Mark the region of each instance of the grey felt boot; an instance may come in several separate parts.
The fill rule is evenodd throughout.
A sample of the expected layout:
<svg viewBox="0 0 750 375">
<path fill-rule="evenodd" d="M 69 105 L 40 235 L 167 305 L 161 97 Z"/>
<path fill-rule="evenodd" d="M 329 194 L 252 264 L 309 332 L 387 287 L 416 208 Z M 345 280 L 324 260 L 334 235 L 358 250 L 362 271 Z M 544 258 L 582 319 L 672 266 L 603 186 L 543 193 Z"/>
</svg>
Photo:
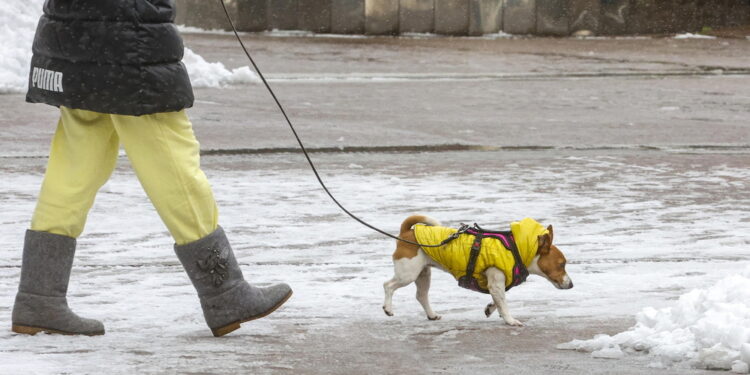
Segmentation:
<svg viewBox="0 0 750 375">
<path fill-rule="evenodd" d="M 34 334 L 41 332 L 62 334 L 101 335 L 105 333 L 103 324 L 96 320 L 81 318 L 71 311 L 67 304 L 66 294 L 76 246 L 76 238 L 28 230 L 25 237 L 20 284 L 12 314 L 12 330 L 17 333 Z"/>
<path fill-rule="evenodd" d="M 291 288 L 285 284 L 278 284 L 263 288 L 251 286 L 245 281 L 223 229 L 220 227 L 214 232 L 199 240 L 185 245 L 175 245 L 175 251 L 198 293 L 206 322 L 216 337 L 222 336 L 239 328 L 241 323 L 265 317 L 281 306 L 292 294 Z"/>
</svg>

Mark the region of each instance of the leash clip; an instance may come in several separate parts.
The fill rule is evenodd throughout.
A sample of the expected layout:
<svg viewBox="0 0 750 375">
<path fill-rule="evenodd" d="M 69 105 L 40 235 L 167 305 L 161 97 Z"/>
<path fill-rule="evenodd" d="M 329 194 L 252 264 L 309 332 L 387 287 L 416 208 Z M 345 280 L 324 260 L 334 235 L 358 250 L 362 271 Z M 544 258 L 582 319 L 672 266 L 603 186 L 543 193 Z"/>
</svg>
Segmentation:
<svg viewBox="0 0 750 375">
<path fill-rule="evenodd" d="M 461 224 L 458 230 L 454 233 L 449 236 L 449 239 L 452 240 L 456 239 L 461 235 L 465 233 L 470 229 L 469 225 L 462 223 Z"/>
<path fill-rule="evenodd" d="M 438 247 L 443 246 L 458 238 L 458 237 L 466 232 L 466 231 L 471 228 L 467 225 L 463 223 L 461 223 L 461 225 L 457 231 L 450 235 L 438 245 L 433 245 L 429 247 Z"/>
</svg>

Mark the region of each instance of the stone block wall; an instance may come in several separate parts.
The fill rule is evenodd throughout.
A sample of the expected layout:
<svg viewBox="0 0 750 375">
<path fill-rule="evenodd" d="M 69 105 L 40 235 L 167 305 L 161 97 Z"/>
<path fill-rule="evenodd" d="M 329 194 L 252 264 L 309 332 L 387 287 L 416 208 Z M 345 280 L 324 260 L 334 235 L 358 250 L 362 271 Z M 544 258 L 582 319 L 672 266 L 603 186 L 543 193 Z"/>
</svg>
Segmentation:
<svg viewBox="0 0 750 375">
<path fill-rule="evenodd" d="M 694 32 L 706 27 L 750 25 L 750 0 L 225 0 L 238 28 L 243 31 L 286 30 L 303 30 L 321 33 L 391 35 L 403 33 L 432 33 L 452 35 L 479 35 L 503 32 L 514 34 L 565 36 L 585 30 L 594 35 L 610 35 Z M 176 0 L 178 5 L 176 23 L 208 29 L 226 29 L 228 26 L 218 0 Z"/>
</svg>

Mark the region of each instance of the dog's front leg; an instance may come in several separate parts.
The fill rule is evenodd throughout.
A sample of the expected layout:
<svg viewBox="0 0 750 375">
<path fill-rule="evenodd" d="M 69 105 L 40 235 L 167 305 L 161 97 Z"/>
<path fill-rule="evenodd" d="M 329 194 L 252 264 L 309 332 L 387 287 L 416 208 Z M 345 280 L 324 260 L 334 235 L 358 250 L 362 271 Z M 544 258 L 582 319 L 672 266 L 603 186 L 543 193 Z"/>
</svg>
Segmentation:
<svg viewBox="0 0 750 375">
<path fill-rule="evenodd" d="M 496 306 L 494 302 L 492 302 L 488 304 L 485 309 L 485 314 L 488 319 L 495 311 L 496 309 Z"/>
<path fill-rule="evenodd" d="M 512 317 L 508 308 L 505 297 L 505 276 L 503 272 L 494 267 L 490 267 L 484 272 L 487 277 L 489 290 L 495 305 L 499 311 L 501 317 L 505 320 L 506 324 L 513 326 L 523 326 L 523 323 Z M 495 310 L 489 304 L 484 312 L 489 315 Z"/>
</svg>

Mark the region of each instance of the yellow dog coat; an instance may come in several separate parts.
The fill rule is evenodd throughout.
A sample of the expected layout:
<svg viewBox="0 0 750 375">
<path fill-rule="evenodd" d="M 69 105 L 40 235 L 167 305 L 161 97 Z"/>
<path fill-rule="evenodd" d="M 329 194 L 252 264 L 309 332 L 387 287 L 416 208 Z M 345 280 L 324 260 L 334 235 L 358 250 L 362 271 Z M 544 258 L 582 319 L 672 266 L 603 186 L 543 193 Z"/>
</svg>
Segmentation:
<svg viewBox="0 0 750 375">
<path fill-rule="evenodd" d="M 466 275 L 472 248 L 476 239 L 481 239 L 481 246 L 472 277 L 478 282 L 478 291 L 488 293 L 488 282 L 484 272 L 488 267 L 495 267 L 504 272 L 506 279 L 506 290 L 520 283 L 517 270 L 514 275 L 515 258 L 511 250 L 506 245 L 514 246 L 505 241 L 513 241 L 524 267 L 528 267 L 537 253 L 538 247 L 538 236 L 545 234 L 549 231 L 536 221 L 530 218 L 526 218 L 520 221 L 511 223 L 511 232 L 485 232 L 475 236 L 476 230 L 461 234 L 455 239 L 441 247 L 426 247 L 422 248 L 434 261 L 438 263 L 454 276 L 459 281 Z M 458 229 L 418 224 L 413 229 L 418 243 L 428 245 L 437 245 L 447 238 L 456 233 Z"/>
</svg>

